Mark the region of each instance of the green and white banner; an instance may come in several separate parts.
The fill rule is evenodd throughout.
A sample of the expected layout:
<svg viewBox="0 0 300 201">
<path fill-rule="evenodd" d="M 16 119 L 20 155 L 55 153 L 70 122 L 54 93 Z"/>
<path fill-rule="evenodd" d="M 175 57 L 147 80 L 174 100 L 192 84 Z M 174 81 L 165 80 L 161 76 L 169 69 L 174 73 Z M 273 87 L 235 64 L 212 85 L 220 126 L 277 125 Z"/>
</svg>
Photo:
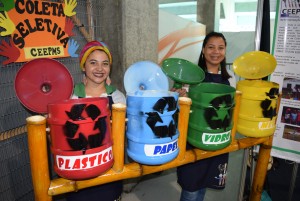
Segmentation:
<svg viewBox="0 0 300 201">
<path fill-rule="evenodd" d="M 271 155 L 281 158 L 297 162 L 300 163 L 300 2 L 295 0 L 277 0 L 276 16 L 272 52 L 277 61 L 277 66 L 274 72 L 270 77 L 270 81 L 277 82 L 280 86 L 280 91 L 282 95 L 279 109 L 278 116 Z"/>
</svg>

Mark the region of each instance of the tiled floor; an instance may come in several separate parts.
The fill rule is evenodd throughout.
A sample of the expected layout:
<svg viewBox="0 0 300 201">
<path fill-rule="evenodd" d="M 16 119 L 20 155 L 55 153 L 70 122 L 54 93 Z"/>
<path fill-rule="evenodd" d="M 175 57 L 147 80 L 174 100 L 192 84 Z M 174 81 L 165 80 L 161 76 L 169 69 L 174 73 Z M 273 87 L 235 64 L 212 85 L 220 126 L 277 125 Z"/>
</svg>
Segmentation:
<svg viewBox="0 0 300 201">
<path fill-rule="evenodd" d="M 131 184 L 129 185 L 125 183 L 124 188 L 124 192 L 122 197 L 122 201 L 179 201 L 180 198 L 181 188 L 177 183 L 177 179 L 176 168 L 175 168 L 164 171 L 159 174 L 155 173 L 135 180 L 135 186 Z M 221 199 L 223 201 L 238 201 L 239 184 L 240 176 L 230 176 L 226 182 L 226 188 L 223 190 L 216 190 L 208 189 L 205 196 L 205 201 L 216 201 Z M 228 171 L 231 172 L 230 175 L 239 175 L 241 167 L 242 155 L 236 152 L 231 155 L 229 164 L 230 164 Z"/>
<path fill-rule="evenodd" d="M 122 197 L 122 201 L 179 201 L 181 189 L 177 183 L 176 168 L 167 170 L 160 173 L 156 173 L 138 178 L 124 181 L 124 191 Z M 270 196 L 273 201 L 296 201 L 300 200 L 299 186 L 300 188 L 299 170 L 296 179 L 294 193 L 291 199 L 288 200 L 290 188 L 291 176 L 293 169 L 293 163 L 280 159 L 279 159 L 274 167 L 268 172 L 266 180 L 266 191 Z M 223 191 L 219 191 L 208 189 L 205 197 L 205 201 L 215 201 L 219 200 L 226 201 L 243 201 L 249 199 L 238 199 L 237 195 L 233 196 L 229 196 L 229 194 L 238 194 L 238 189 L 240 185 L 236 180 L 240 179 L 237 175 L 235 169 L 230 173 L 237 176 L 229 177 L 226 187 Z M 64 198 L 60 196 L 53 200 L 57 201 L 65 201 Z M 247 188 L 247 181 L 245 188 Z"/>
<path fill-rule="evenodd" d="M 124 184 L 124 192 L 122 197 L 122 201 L 179 201 L 180 194 L 181 190 L 180 186 L 176 183 L 176 169 L 173 169 L 162 172 L 161 174 L 152 174 L 135 180 L 138 181 L 135 186 Z M 293 189 L 290 189 L 291 185 L 292 175 L 294 164 L 293 162 L 282 159 L 275 159 L 274 158 L 275 162 L 271 170 L 269 170 L 266 179 L 265 192 L 267 192 L 269 196 L 272 201 L 300 201 L 300 170 L 298 170 L 295 182 L 295 187 L 293 190 L 293 194 L 290 198 L 289 192 Z M 204 201 L 213 201 L 217 200 L 228 201 L 233 201 L 227 199 L 224 193 L 229 193 L 232 191 L 216 191 L 208 190 Z M 229 182 L 230 186 L 231 185 L 237 186 Z M 264 200 L 268 200 L 265 196 Z M 222 197 L 222 199 L 218 198 Z"/>
<path fill-rule="evenodd" d="M 122 201 L 178 201 L 180 196 L 181 189 L 179 185 L 177 184 L 176 179 L 176 172 L 175 168 L 170 170 L 164 171 L 159 174 L 153 174 L 141 177 L 142 178 L 136 179 L 134 183 L 129 184 L 125 184 L 124 188 L 124 192 L 122 196 Z"/>
<path fill-rule="evenodd" d="M 138 178 L 127 180 L 124 181 L 124 191 L 122 197 L 122 201 L 179 201 L 180 194 L 181 190 L 179 186 L 176 181 L 176 169 L 170 169 L 160 173 L 156 173 Z M 64 195 L 54 196 L 54 201 L 65 201 Z"/>
</svg>

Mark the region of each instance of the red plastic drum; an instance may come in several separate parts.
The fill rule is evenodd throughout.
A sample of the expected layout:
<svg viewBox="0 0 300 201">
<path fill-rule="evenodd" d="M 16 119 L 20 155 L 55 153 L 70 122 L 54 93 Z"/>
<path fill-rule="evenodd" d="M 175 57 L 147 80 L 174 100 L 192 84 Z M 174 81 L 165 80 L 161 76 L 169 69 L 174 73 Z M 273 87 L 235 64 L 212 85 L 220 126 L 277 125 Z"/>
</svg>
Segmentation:
<svg viewBox="0 0 300 201">
<path fill-rule="evenodd" d="M 54 168 L 58 175 L 65 178 L 74 180 L 87 179 L 98 176 L 109 169 L 113 165 L 112 144 L 110 130 L 110 114 L 108 102 L 108 98 L 82 98 L 78 99 L 72 99 L 55 102 L 48 105 L 48 109 L 49 115 L 47 121 L 50 128 L 51 146 L 51 150 L 54 157 Z"/>
</svg>

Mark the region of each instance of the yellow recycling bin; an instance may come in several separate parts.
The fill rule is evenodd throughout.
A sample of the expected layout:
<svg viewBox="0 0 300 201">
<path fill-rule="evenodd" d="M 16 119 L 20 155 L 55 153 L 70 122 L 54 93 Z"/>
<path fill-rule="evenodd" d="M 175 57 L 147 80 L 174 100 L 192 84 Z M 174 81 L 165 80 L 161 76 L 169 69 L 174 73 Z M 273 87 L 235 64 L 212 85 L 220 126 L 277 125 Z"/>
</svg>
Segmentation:
<svg viewBox="0 0 300 201">
<path fill-rule="evenodd" d="M 262 78 L 271 74 L 274 70 L 277 63 L 274 57 L 268 53 L 260 51 L 254 51 L 250 52 L 247 52 L 236 59 L 233 64 L 233 68 L 234 72 L 245 79 L 238 82 L 237 85 L 237 90 L 242 92 L 240 110 L 237 125 L 237 130 L 240 134 L 251 137 L 264 137 L 273 135 L 276 127 L 277 109 L 277 102 L 279 91 L 279 84 L 273 82 L 261 80 Z"/>
</svg>

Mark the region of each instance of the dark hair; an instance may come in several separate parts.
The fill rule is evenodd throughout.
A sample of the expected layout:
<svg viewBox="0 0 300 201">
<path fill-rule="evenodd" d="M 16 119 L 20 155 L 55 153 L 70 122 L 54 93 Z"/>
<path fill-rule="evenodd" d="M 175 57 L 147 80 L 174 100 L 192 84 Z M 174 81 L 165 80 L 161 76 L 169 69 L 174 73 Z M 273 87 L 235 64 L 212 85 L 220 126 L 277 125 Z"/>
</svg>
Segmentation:
<svg viewBox="0 0 300 201">
<path fill-rule="evenodd" d="M 202 50 L 206 45 L 208 41 L 211 37 L 218 37 L 223 39 L 225 44 L 225 48 L 227 45 L 227 43 L 225 38 L 223 34 L 218 32 L 209 32 L 211 33 L 207 34 L 203 41 L 202 49 L 200 55 L 198 65 L 200 67 L 206 72 L 207 71 L 207 67 L 205 58 Z M 223 78 L 224 79 L 228 80 L 231 76 L 228 73 L 226 69 L 226 56 L 221 62 L 220 64 L 221 68 L 221 74 Z"/>
</svg>

